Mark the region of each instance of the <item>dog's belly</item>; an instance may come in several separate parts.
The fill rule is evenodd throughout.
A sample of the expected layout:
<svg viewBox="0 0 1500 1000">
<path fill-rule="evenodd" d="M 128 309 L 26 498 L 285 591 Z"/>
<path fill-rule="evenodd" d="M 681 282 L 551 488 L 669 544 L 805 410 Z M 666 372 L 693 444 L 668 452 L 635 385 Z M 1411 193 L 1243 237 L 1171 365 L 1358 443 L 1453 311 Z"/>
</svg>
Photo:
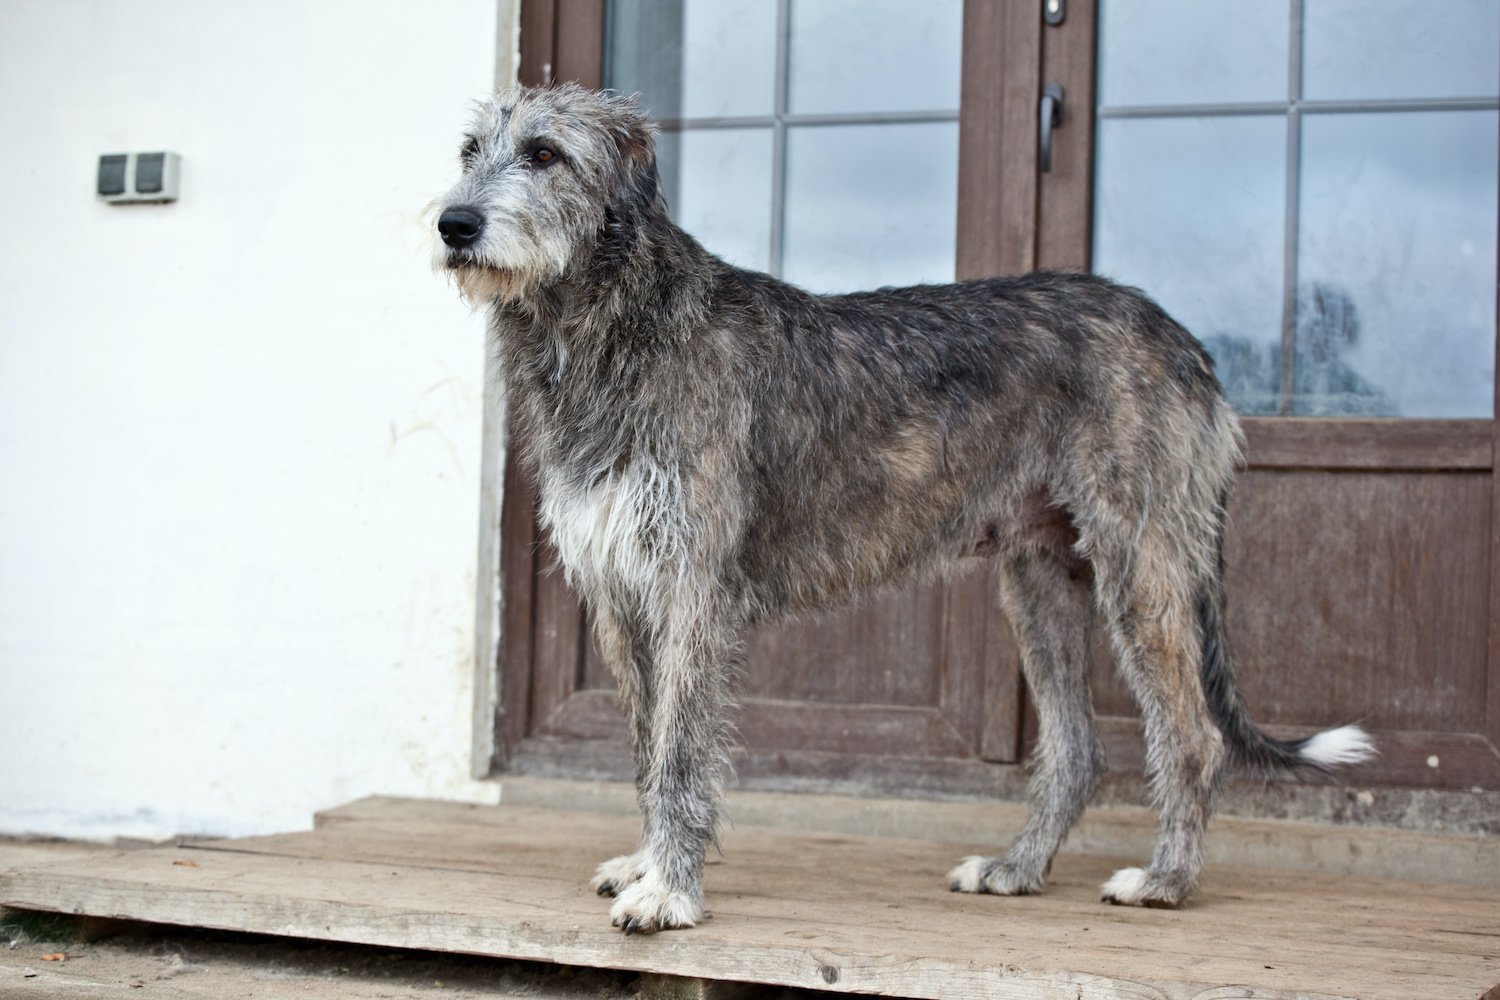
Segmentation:
<svg viewBox="0 0 1500 1000">
<path fill-rule="evenodd" d="M 760 523 L 752 534 L 762 540 L 748 550 L 745 567 L 749 590 L 758 597 L 767 618 L 784 613 L 820 612 L 846 605 L 873 591 L 941 573 L 975 558 L 997 557 L 1023 548 L 1048 552 L 1076 579 L 1089 575 L 1089 562 L 1078 552 L 1079 532 L 1069 511 L 1043 488 L 976 501 L 968 510 L 935 510 L 927 519 L 882 517 L 873 514 L 841 520 L 836 527 L 824 521 L 820 535 L 808 536 L 806 526 L 788 522 Z M 911 528 L 910 534 L 898 540 L 888 533 L 896 522 Z M 861 525 L 879 525 L 883 534 L 876 538 Z M 800 539 L 790 544 L 779 544 L 772 539 Z"/>
<path fill-rule="evenodd" d="M 1000 515 L 985 520 L 974 539 L 972 550 L 963 555 L 991 556 L 1020 547 L 1042 548 L 1054 555 L 1072 570 L 1081 570 L 1087 563 L 1077 552 L 1079 533 L 1070 512 L 1053 498 L 1049 490 L 1039 489 L 1026 493 L 1019 502 Z"/>
</svg>

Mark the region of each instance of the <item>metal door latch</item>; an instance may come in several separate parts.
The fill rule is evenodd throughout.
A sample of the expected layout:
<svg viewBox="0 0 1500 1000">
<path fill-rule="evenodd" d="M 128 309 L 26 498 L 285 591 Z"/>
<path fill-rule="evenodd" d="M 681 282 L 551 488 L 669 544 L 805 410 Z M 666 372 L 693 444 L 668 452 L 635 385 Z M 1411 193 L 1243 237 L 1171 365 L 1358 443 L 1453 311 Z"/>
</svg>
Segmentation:
<svg viewBox="0 0 1500 1000">
<path fill-rule="evenodd" d="M 1040 148 L 1039 155 L 1041 172 L 1050 172 L 1052 159 L 1052 131 L 1062 123 L 1062 109 L 1064 93 L 1062 85 L 1052 84 L 1045 88 L 1040 105 Z"/>
</svg>

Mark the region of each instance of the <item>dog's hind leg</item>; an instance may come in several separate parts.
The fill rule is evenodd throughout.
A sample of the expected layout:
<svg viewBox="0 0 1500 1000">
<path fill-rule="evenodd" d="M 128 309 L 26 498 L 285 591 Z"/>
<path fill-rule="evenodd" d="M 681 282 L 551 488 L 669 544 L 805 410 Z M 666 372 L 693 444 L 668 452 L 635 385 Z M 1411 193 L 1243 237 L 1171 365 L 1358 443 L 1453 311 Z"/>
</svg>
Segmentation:
<svg viewBox="0 0 1500 1000">
<path fill-rule="evenodd" d="M 1090 580 L 1082 562 L 1049 551 L 1026 548 L 1012 555 L 1001 565 L 1000 595 L 1019 647 L 1023 670 L 1039 719 L 1039 738 L 1034 754 L 1029 790 L 1032 809 L 1026 825 L 1003 858 L 967 857 L 948 875 L 953 891 L 1011 894 L 1033 893 L 1043 889 L 1054 855 L 1085 806 L 1104 767 L 1103 750 L 1095 729 L 1089 690 L 1089 635 L 1093 614 Z"/>
<path fill-rule="evenodd" d="M 695 588 L 680 585 L 667 610 L 665 626 L 654 645 L 651 718 L 646 768 L 639 787 L 647 820 L 640 878 L 618 892 L 611 913 L 612 922 L 627 933 L 646 932 L 693 926 L 704 914 L 702 880 L 705 852 L 716 836 L 721 807 L 722 783 L 727 766 L 724 710 L 739 644 L 736 624 L 712 606 L 718 589 L 711 584 Z"/>
<path fill-rule="evenodd" d="M 1149 869 L 1121 869 L 1101 888 L 1102 898 L 1111 903 L 1175 907 L 1196 890 L 1202 865 L 1203 842 L 1219 771 L 1225 755 L 1223 738 L 1208 709 L 1201 679 L 1202 644 L 1192 594 L 1197 581 L 1189 557 L 1181 548 L 1147 531 L 1142 531 L 1128 559 L 1094 555 L 1098 598 L 1121 669 L 1142 711 L 1147 743 L 1147 764 L 1153 797 L 1160 813 L 1157 843 Z"/>
<path fill-rule="evenodd" d="M 589 886 L 601 896 L 614 896 L 641 876 L 645 858 L 644 845 L 648 842 L 652 820 L 643 790 L 643 780 L 648 769 L 652 702 L 649 643 L 639 616 L 627 610 L 600 603 L 590 608 L 596 643 L 601 656 L 617 683 L 620 703 L 625 715 L 635 771 L 638 804 L 642 814 L 641 847 L 634 853 L 616 857 L 599 864 Z"/>
</svg>

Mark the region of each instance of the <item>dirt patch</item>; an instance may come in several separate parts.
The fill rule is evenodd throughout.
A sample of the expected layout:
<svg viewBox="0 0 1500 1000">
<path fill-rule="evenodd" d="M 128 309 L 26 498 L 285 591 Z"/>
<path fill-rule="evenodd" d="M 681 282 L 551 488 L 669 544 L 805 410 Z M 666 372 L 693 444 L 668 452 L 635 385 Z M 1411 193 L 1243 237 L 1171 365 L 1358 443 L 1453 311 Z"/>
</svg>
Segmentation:
<svg viewBox="0 0 1500 1000">
<path fill-rule="evenodd" d="M 491 1000 L 502 997 L 608 1000 L 638 996 L 638 977 L 629 974 L 496 960 L 139 924 L 80 919 L 0 909 L 0 996 L 13 1000 L 47 997 L 111 998 L 147 997 L 171 1000 L 241 998 L 342 998 L 394 1000 Z"/>
</svg>

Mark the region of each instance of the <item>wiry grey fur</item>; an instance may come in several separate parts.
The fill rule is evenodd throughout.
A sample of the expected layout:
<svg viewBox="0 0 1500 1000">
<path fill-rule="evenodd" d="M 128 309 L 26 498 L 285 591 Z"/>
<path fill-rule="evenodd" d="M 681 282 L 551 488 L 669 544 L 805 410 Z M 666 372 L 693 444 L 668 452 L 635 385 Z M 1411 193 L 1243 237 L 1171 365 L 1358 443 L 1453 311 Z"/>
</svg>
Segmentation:
<svg viewBox="0 0 1500 1000">
<path fill-rule="evenodd" d="M 658 183 L 651 128 L 631 100 L 568 87 L 505 92 L 481 110 L 462 153 L 463 177 L 440 204 L 438 263 L 491 312 L 493 346 L 527 444 L 526 463 L 540 486 L 540 514 L 593 618 L 599 649 L 618 681 L 636 763 L 643 830 L 638 852 L 601 865 L 593 885 L 614 898 L 612 921 L 627 932 L 690 926 L 704 915 L 701 881 L 705 850 L 716 834 L 725 761 L 724 712 L 747 624 L 839 606 L 895 581 L 941 573 L 977 556 L 994 556 L 1040 722 L 1029 822 L 1004 858 L 967 858 L 949 876 L 956 891 L 1038 892 L 1057 848 L 1085 805 L 1104 764 L 1088 692 L 1088 629 L 1099 622 L 1144 713 L 1161 834 L 1149 868 L 1121 871 L 1103 889 L 1110 902 L 1175 906 L 1195 890 L 1213 789 L 1226 755 L 1269 770 L 1352 762 L 1370 752 L 1366 736 L 1350 726 L 1297 743 L 1273 742 L 1253 727 L 1234 685 L 1223 630 L 1222 534 L 1240 432 L 1202 347 L 1145 295 L 1086 274 L 1053 273 L 821 297 L 717 259 L 670 221 Z"/>
</svg>

